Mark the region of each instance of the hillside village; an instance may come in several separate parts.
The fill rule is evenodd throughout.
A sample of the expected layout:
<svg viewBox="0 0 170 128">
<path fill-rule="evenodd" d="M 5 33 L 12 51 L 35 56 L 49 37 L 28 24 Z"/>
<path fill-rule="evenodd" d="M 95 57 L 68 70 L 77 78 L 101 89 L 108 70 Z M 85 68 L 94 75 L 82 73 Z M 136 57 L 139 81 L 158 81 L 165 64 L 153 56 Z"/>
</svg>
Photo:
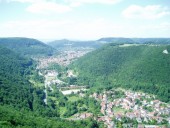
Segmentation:
<svg viewBox="0 0 170 128">
<path fill-rule="evenodd" d="M 126 118 L 130 120 L 135 120 L 139 124 L 138 127 L 139 128 L 160 128 L 160 125 L 147 125 L 154 122 L 156 123 L 154 124 L 160 124 L 164 122 L 169 122 L 170 124 L 170 105 L 155 99 L 155 96 L 152 96 L 144 93 L 138 92 L 127 91 L 123 90 L 124 94 L 125 95 L 121 98 L 113 98 L 116 96 L 114 90 L 109 90 L 111 91 L 106 91 L 101 94 L 94 93 L 94 94 L 90 96 L 94 97 L 97 100 L 101 101 L 101 112 L 103 115 L 96 120 L 101 121 L 102 121 L 109 127 L 107 128 L 111 128 L 115 126 L 113 119 L 116 120 L 121 121 L 125 119 Z M 120 111 L 116 111 L 115 107 L 116 108 L 121 110 Z M 127 124 L 131 126 L 132 128 L 132 124 Z M 125 126 L 124 127 L 127 125 L 125 124 L 124 123 Z"/>
<path fill-rule="evenodd" d="M 100 111 L 102 115 L 94 116 L 93 113 L 83 112 L 85 113 L 78 113 L 74 115 L 73 116 L 70 120 L 80 120 L 92 117 L 99 122 L 103 122 L 108 128 L 113 128 L 117 126 L 117 121 L 122 122 L 124 122 L 124 120 L 127 120 L 127 123 L 123 123 L 124 128 L 125 127 L 135 127 L 134 122 L 138 123 L 138 128 L 159 128 L 165 125 L 160 125 L 166 122 L 170 124 L 170 105 L 166 103 L 160 101 L 156 99 L 157 98 L 153 95 L 146 94 L 141 92 L 134 92 L 129 90 L 119 89 L 110 89 L 112 90 L 101 92 L 103 93 L 98 93 L 96 92 L 89 96 L 100 102 L 101 111 L 100 109 Z M 46 70 L 45 81 L 45 88 L 44 92 L 46 93 L 46 97 L 48 96 L 47 92 L 47 88 L 48 88 L 52 91 L 54 90 L 53 89 L 51 85 L 55 85 L 59 87 L 58 85 L 62 85 L 64 82 L 57 78 L 58 72 L 50 70 Z M 77 96 L 78 97 L 83 97 L 87 94 L 85 93 L 77 93 L 81 90 L 86 90 L 84 86 L 68 85 L 64 87 L 59 86 L 60 91 L 65 95 L 70 95 L 73 91 Z M 71 70 L 67 70 L 67 77 L 76 77 L 76 76 Z M 47 98 L 45 98 L 44 101 L 47 105 Z M 64 91 L 61 91 L 63 87 Z"/>
</svg>

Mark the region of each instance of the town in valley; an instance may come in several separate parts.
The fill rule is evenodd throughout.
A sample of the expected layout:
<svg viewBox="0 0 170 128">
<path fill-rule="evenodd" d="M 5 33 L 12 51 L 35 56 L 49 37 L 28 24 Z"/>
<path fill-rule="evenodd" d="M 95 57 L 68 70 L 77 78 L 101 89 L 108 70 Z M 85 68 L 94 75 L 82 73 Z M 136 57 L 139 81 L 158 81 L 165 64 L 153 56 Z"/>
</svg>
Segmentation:
<svg viewBox="0 0 170 128">
<path fill-rule="evenodd" d="M 63 80 L 61 76 L 64 76 L 66 80 L 66 78 L 76 78 L 78 74 L 72 70 L 68 69 L 64 72 L 50 69 L 50 71 L 47 67 L 52 64 L 57 64 L 63 66 L 67 66 L 73 61 L 82 56 L 86 54 L 91 51 L 66 51 L 59 55 L 55 57 L 43 58 L 38 59 L 39 64 L 37 68 L 39 71 L 39 75 L 41 75 L 45 78 L 44 83 L 44 91 L 46 95 L 44 99 L 45 104 L 48 104 L 48 91 L 53 92 L 55 86 L 61 93 L 67 97 L 78 97 L 74 100 L 82 99 L 85 97 L 93 98 L 97 102 L 99 103 L 100 111 L 96 115 L 92 112 L 88 112 L 88 109 L 86 109 L 80 113 L 79 112 L 75 113 L 69 117 L 64 119 L 71 120 L 83 120 L 87 118 L 92 118 L 97 121 L 104 123 L 104 127 L 109 128 L 116 128 L 119 124 L 124 128 L 168 128 L 167 124 L 170 124 L 170 104 L 162 102 L 156 98 L 156 96 L 142 92 L 136 92 L 131 90 L 127 90 L 120 88 L 112 88 L 94 92 L 87 93 L 89 89 L 88 90 L 88 85 L 81 86 L 77 85 L 71 85 Z M 49 98 L 53 99 L 52 97 Z"/>
</svg>

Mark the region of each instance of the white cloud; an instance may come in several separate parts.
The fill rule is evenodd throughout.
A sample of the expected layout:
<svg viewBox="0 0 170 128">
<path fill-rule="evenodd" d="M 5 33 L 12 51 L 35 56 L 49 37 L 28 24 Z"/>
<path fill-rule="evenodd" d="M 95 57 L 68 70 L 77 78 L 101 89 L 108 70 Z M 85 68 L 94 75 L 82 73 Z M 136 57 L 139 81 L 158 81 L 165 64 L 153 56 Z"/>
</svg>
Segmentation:
<svg viewBox="0 0 170 128">
<path fill-rule="evenodd" d="M 83 3 L 81 4 L 85 3 L 94 4 L 92 3 L 106 4 L 114 4 L 119 2 L 123 0 L 66 0 L 67 2 L 74 3 Z"/>
<path fill-rule="evenodd" d="M 62 0 L 64 1 L 56 0 L 6 0 L 4 1 L 11 2 L 16 2 L 25 3 L 29 3 L 28 8 L 27 6 L 26 10 L 32 13 L 44 14 L 57 13 L 69 12 L 70 11 L 74 8 L 84 4 L 115 4 L 123 0 Z"/>
<path fill-rule="evenodd" d="M 33 3 L 42 2 L 46 0 L 5 0 L 8 2 L 14 2 L 27 3 Z"/>
<path fill-rule="evenodd" d="M 42 38 L 46 38 L 44 37 L 50 38 L 60 36 L 60 32 L 63 25 L 64 26 L 70 23 L 70 21 L 54 20 L 55 21 L 45 20 L 33 20 L 27 21 L 24 20 L 20 21 L 11 21 L 3 23 L 0 24 L 0 30 L 2 30 L 3 30 L 3 32 L 1 31 L 0 34 L 3 37 L 11 36 L 24 37 Z"/>
<path fill-rule="evenodd" d="M 29 6 L 26 10 L 33 13 L 47 14 L 54 13 L 61 13 L 71 11 L 71 8 L 68 6 L 60 4 L 53 2 L 36 2 L 38 3 L 34 3 Z"/>
<path fill-rule="evenodd" d="M 0 33 L 1 37 L 8 37 L 12 36 L 16 37 L 28 37 L 42 39 L 42 38 L 49 39 L 60 39 L 64 38 L 73 39 L 79 39 L 83 40 L 96 39 L 103 37 L 109 37 L 107 36 L 114 37 L 169 37 L 170 35 L 170 23 L 168 22 L 157 23 L 149 24 L 134 25 L 130 24 L 114 23 L 114 21 L 110 21 L 105 19 L 97 18 L 95 20 L 91 20 L 85 21 L 81 20 L 77 21 L 67 20 L 32 20 L 29 21 L 25 20 L 5 22 L 0 24 Z"/>
<path fill-rule="evenodd" d="M 3 37 L 13 36 L 22 37 L 29 37 L 43 39 L 41 38 L 52 39 L 59 38 L 82 39 L 88 40 L 89 39 L 97 39 L 101 37 L 108 36 L 117 36 L 117 33 L 118 31 L 123 29 L 122 26 L 123 25 L 118 25 L 103 19 L 96 19 L 88 22 L 84 21 L 80 21 L 56 20 L 51 21 L 49 20 L 36 20 L 24 21 L 26 20 L 20 21 L 13 21 L 2 23 L 0 25 L 0 30 L 4 30 L 2 31 L 0 31 L 0 35 Z"/>
<path fill-rule="evenodd" d="M 123 0 L 65 0 L 66 3 L 73 7 L 75 7 L 85 4 L 109 4 L 107 5 L 111 4 L 115 4 L 120 2 Z"/>
<path fill-rule="evenodd" d="M 149 5 L 144 7 L 136 5 L 132 5 L 130 6 L 126 9 L 122 12 L 124 13 L 122 13 L 124 17 L 128 18 L 132 18 L 136 19 L 134 18 L 143 19 L 155 19 L 160 18 L 164 16 L 166 16 L 170 14 L 170 11 L 165 7 L 163 7 L 159 5 Z"/>
<path fill-rule="evenodd" d="M 119 2 L 123 0 L 60 0 L 64 2 L 62 3 L 83 3 L 81 4 L 86 3 L 92 3 L 107 4 L 114 4 Z M 6 0 L 4 1 L 10 2 L 14 2 L 14 1 L 23 3 L 27 2 L 31 3 L 44 2 L 56 2 L 57 3 L 61 1 L 59 0 Z M 3 0 L 0 0 L 1 1 Z"/>
<path fill-rule="evenodd" d="M 9 3 L 12 2 L 27 3 L 28 3 L 28 6 L 26 7 L 26 11 L 33 13 L 41 14 L 62 13 L 67 12 L 72 10 L 72 9 L 69 5 L 58 3 L 57 1 L 53 0 L 7 0 L 5 1 Z"/>
<path fill-rule="evenodd" d="M 32 4 L 33 0 L 8 0 L 8 2 L 16 2 L 14 1 L 23 3 L 27 2 L 31 2 Z"/>
</svg>

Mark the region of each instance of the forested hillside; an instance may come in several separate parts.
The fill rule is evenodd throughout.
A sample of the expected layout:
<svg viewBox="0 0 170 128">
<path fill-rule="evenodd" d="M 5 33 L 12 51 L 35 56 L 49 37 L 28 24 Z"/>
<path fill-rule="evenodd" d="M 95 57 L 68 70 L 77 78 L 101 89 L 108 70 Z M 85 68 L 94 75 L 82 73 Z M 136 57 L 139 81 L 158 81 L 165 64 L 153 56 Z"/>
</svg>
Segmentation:
<svg viewBox="0 0 170 128">
<path fill-rule="evenodd" d="M 26 59 L 21 57 L 10 50 L 2 47 L 0 47 L 0 86 L 1 84 L 0 93 L 0 104 L 10 104 L 14 106 L 14 107 L 21 108 L 24 106 L 27 109 L 32 109 L 32 102 L 33 98 L 31 92 L 31 86 L 27 80 L 26 77 L 30 72 L 29 68 L 32 64 L 32 60 Z"/>
<path fill-rule="evenodd" d="M 53 54 L 54 53 L 54 49 L 51 47 L 43 43 L 42 42 L 35 39 L 25 38 L 20 38 L 14 37 L 16 38 L 0 38 L 0 45 L 8 48 L 22 55 L 33 56 L 40 56 L 38 55 L 43 56 L 49 56 Z"/>
<path fill-rule="evenodd" d="M 40 115 L 38 116 L 32 112 L 26 111 L 19 111 L 14 109 L 14 108 L 7 106 L 0 106 L 0 127 L 3 128 L 98 128 L 97 122 L 90 119 L 89 119 L 82 121 L 70 121 L 54 117 L 49 118 L 49 117 L 40 116 Z"/>
<path fill-rule="evenodd" d="M 0 87 L 1 85 L 0 92 L 0 104 L 3 105 L 9 105 L 16 109 L 21 110 L 19 111 L 26 110 L 33 111 L 39 114 L 41 114 L 42 109 L 45 109 L 45 105 L 43 101 L 42 100 L 44 96 L 44 93 L 42 89 L 33 87 L 33 86 L 29 81 L 29 76 L 35 73 L 35 67 L 34 63 L 31 59 L 27 59 L 22 57 L 14 52 L 6 48 L 0 47 Z"/>
<path fill-rule="evenodd" d="M 170 71 L 170 56 L 167 52 L 170 51 L 170 45 L 154 46 L 145 45 L 131 46 L 122 45 L 117 47 L 115 44 L 108 44 L 108 45 L 86 55 L 75 62 L 71 65 L 75 70 L 79 72 L 79 76 L 78 83 L 81 84 L 87 84 L 93 86 L 110 86 L 119 87 L 130 88 L 134 90 L 141 90 L 145 92 L 157 95 L 161 100 L 168 102 L 170 101 L 169 93 L 170 89 L 170 81 L 169 77 Z M 167 53 L 162 53 L 165 49 Z"/>
</svg>

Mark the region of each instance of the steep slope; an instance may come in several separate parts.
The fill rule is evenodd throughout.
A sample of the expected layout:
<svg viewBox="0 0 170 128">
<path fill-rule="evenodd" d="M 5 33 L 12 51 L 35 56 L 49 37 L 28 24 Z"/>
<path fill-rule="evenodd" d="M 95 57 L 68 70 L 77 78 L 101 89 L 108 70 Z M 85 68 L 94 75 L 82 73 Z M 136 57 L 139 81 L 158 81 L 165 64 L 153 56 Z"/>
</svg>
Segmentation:
<svg viewBox="0 0 170 128">
<path fill-rule="evenodd" d="M 38 114 L 48 116 L 47 112 L 51 116 L 56 116 L 58 112 L 54 112 L 55 110 L 48 108 L 43 101 L 43 99 L 45 95 L 43 91 L 43 88 L 38 87 L 34 87 L 29 81 L 29 76 L 33 74 L 35 69 L 35 66 L 33 61 L 29 59 L 24 58 L 12 51 L 6 48 L 4 48 L 0 46 L 0 105 L 9 105 L 16 109 L 21 110 L 19 111 L 25 110 L 32 111 Z M 37 78 L 38 76 L 38 72 L 36 76 Z"/>
<path fill-rule="evenodd" d="M 12 51 L 6 48 L 0 46 L 0 105 L 9 105 L 16 109 L 23 110 L 33 111 L 33 112 L 41 115 L 50 116 L 57 116 L 58 112 L 54 109 L 50 108 L 52 106 L 46 106 L 43 100 L 45 95 L 45 94 L 42 87 L 36 87 L 32 85 L 29 81 L 30 77 L 34 75 L 36 77 L 33 79 L 39 79 L 38 73 L 35 70 L 36 66 L 33 60 L 24 58 Z"/>
<path fill-rule="evenodd" d="M 103 47 L 93 52 L 88 54 L 72 64 L 72 68 L 79 72 L 79 83 L 83 83 L 92 85 L 105 86 L 109 85 L 114 86 L 121 86 L 126 88 L 130 88 L 136 90 L 140 90 L 144 91 L 158 95 L 160 99 L 167 102 L 170 101 L 169 92 L 170 86 L 169 88 L 170 81 L 169 77 L 170 71 L 170 54 L 163 53 L 164 50 L 170 51 L 170 46 L 166 45 L 167 46 L 151 46 L 147 45 L 129 46 L 124 45 L 120 46 L 115 46 L 115 44 L 110 44 Z"/>
<path fill-rule="evenodd" d="M 27 82 L 26 76 L 29 72 L 29 69 L 26 68 L 28 68 L 32 65 L 32 61 L 21 57 L 17 54 L 10 50 L 2 47 L 0 47 L 0 103 L 1 105 L 6 104 L 11 105 L 15 107 L 20 108 L 32 109 L 32 101 L 31 86 L 28 81 Z"/>
<path fill-rule="evenodd" d="M 33 56 L 38 55 L 49 56 L 53 54 L 54 50 L 53 48 L 47 45 L 42 42 L 35 39 L 25 38 L 21 38 L 17 37 L 15 38 L 0 38 L 0 45 L 4 47 L 6 47 L 22 55 Z"/>
</svg>

